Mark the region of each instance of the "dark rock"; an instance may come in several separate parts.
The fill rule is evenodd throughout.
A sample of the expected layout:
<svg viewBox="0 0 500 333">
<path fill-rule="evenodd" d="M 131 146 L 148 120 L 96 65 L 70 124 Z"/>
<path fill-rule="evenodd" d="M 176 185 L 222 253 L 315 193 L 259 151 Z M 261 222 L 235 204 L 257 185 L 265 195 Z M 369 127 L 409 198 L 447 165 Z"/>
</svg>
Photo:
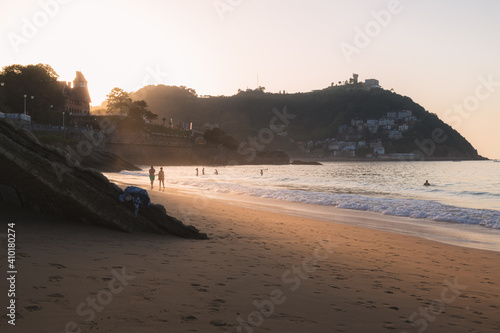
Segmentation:
<svg viewBox="0 0 500 333">
<path fill-rule="evenodd" d="M 100 150 L 96 150 L 87 156 L 83 158 L 81 163 L 83 167 L 92 168 L 96 169 L 102 172 L 119 172 L 124 170 L 131 171 L 137 171 L 141 170 L 141 169 L 123 159 L 123 158 L 107 151 Z"/>
<path fill-rule="evenodd" d="M 14 204 L 20 204 L 24 207 L 33 209 L 45 213 L 125 231 L 143 231 L 176 235 L 187 238 L 206 239 L 206 234 L 200 232 L 194 227 L 185 225 L 177 219 L 167 215 L 162 205 L 153 205 L 149 207 L 141 207 L 138 217 L 134 218 L 134 208 L 119 202 L 119 196 L 123 191 L 95 169 L 82 167 L 75 158 L 62 149 L 42 145 L 30 132 L 16 128 L 6 121 L 0 119 L 0 185 L 0 195 L 2 200 Z M 8 197 L 7 201 L 4 196 Z"/>
<path fill-rule="evenodd" d="M 307 161 L 295 160 L 291 162 L 291 164 L 296 165 L 323 165 L 319 162 L 315 161 Z"/>
</svg>

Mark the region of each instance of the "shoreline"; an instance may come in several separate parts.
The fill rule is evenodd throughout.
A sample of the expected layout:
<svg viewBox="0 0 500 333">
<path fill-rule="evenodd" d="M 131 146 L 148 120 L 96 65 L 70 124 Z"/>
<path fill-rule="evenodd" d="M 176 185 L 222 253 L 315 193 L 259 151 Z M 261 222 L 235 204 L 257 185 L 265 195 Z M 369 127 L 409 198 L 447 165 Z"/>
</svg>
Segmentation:
<svg viewBox="0 0 500 333">
<path fill-rule="evenodd" d="M 500 230 L 473 224 L 461 224 L 449 222 L 435 221 L 424 218 L 416 218 L 394 215 L 388 215 L 373 211 L 350 209 L 315 204 L 295 202 L 269 198 L 257 197 L 245 195 L 232 196 L 216 193 L 211 193 L 203 196 L 217 200 L 222 200 L 229 204 L 253 209 L 306 218 L 329 223 L 335 223 L 350 226 L 354 226 L 373 230 L 377 230 L 404 235 L 412 236 L 445 244 L 490 251 L 500 252 Z M 184 191 L 187 193 L 196 194 L 196 192 Z M 469 238 L 464 238 L 465 233 Z M 455 229 L 458 225 L 459 230 Z"/>
<path fill-rule="evenodd" d="M 23 331 L 62 332 L 68 323 L 73 323 L 84 332 L 98 330 L 106 332 L 156 332 L 162 330 L 174 332 L 349 332 L 415 332 L 425 327 L 425 332 L 443 332 L 500 331 L 496 319 L 500 289 L 494 279 L 500 272 L 497 264 L 500 253 L 448 245 L 411 236 L 323 221 L 240 206 L 221 200 L 170 189 L 149 191 L 152 202 L 164 205 L 168 213 L 208 234 L 210 240 L 188 240 L 168 236 L 140 233 L 131 234 L 45 217 L 23 211 L 7 212 L 5 219 L 17 219 L 19 279 L 19 319 L 15 328 L 6 326 L 5 315 L 0 323 L 9 332 Z M 130 278 L 121 285 L 116 281 L 111 289 L 110 284 L 119 272 Z M 88 300 L 94 300 L 101 311 L 92 310 Z"/>
<path fill-rule="evenodd" d="M 187 187 L 173 183 L 169 184 L 167 180 L 168 191 L 180 191 L 192 195 L 226 201 L 244 207 L 256 206 L 266 211 L 277 212 L 334 223 L 339 223 L 415 236 L 448 244 L 500 252 L 500 229 L 474 223 L 464 223 L 442 220 L 434 220 L 427 217 L 415 217 L 391 212 L 385 213 L 372 209 L 343 208 L 335 206 L 298 200 L 285 200 L 264 195 L 259 195 L 228 193 L 224 191 L 207 191 L 193 187 Z M 112 174 L 107 174 L 114 182 L 122 186 L 128 186 L 127 181 L 114 179 Z M 149 188 L 145 181 L 136 185 L 145 188 Z M 479 211 L 485 209 L 492 212 L 496 212 L 495 210 L 483 208 L 472 208 Z M 458 209 L 465 210 L 471 208 L 455 206 Z M 454 206 L 450 204 L 441 203 L 445 206 Z"/>
</svg>

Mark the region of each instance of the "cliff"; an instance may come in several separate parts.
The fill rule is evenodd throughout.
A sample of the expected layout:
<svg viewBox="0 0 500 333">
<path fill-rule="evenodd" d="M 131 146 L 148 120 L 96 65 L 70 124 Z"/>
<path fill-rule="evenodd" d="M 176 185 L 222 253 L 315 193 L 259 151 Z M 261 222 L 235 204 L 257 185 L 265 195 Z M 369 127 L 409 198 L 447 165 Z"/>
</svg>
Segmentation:
<svg viewBox="0 0 500 333">
<path fill-rule="evenodd" d="M 95 169 L 82 167 L 64 150 L 43 145 L 30 132 L 16 128 L 9 123 L 0 119 L 0 195 L 0 200 L 12 205 L 16 205 L 52 215 L 60 216 L 69 220 L 85 222 L 128 232 L 141 231 L 175 235 L 187 238 L 206 239 L 206 234 L 199 232 L 194 226 L 187 226 L 177 219 L 166 214 L 163 206 L 154 204 L 148 207 L 141 207 L 139 214 L 135 219 L 133 206 L 120 203 L 118 197 L 124 192 Z"/>
</svg>

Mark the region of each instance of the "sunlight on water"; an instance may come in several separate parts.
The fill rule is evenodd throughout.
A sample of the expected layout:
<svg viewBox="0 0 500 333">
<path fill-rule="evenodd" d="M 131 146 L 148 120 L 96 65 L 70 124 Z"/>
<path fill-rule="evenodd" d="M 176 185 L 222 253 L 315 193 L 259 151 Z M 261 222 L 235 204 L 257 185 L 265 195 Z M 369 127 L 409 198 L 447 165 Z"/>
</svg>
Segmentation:
<svg viewBox="0 0 500 333">
<path fill-rule="evenodd" d="M 167 182 L 169 186 L 203 192 L 224 193 L 277 199 L 292 202 L 306 203 L 377 212 L 389 215 L 403 216 L 449 222 L 481 225 L 496 229 L 500 228 L 500 164 L 489 161 L 465 161 L 461 162 L 332 162 L 317 166 L 306 165 L 205 167 L 205 175 L 201 174 L 203 166 L 199 166 L 199 176 L 196 176 L 195 167 L 164 167 Z M 135 184 L 147 189 L 149 185 L 147 174 L 148 167 L 144 166 L 142 171 L 107 175 L 114 181 Z M 432 186 L 422 186 L 426 179 Z M 215 169 L 220 173 L 216 176 Z"/>
</svg>

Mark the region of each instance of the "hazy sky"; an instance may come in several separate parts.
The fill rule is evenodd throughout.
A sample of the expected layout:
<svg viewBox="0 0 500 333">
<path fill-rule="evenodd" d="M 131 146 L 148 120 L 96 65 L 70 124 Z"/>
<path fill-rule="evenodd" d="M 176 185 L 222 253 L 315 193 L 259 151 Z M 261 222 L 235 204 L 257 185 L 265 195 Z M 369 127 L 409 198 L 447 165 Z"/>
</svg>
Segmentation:
<svg viewBox="0 0 500 333">
<path fill-rule="evenodd" d="M 238 89 L 255 88 L 258 83 L 270 92 L 304 92 L 322 88 L 358 73 L 361 79 L 379 78 L 381 86 L 407 96 L 452 125 L 474 145 L 483 156 L 500 159 L 500 42 L 500 1 L 496 0 L 390 0 L 153 0 L 35 0 L 11 1 L 0 0 L 0 65 L 49 63 L 64 80 L 72 81 L 77 70 L 81 70 L 89 82 L 93 105 L 99 105 L 115 85 L 130 92 L 148 84 L 183 85 L 194 89 L 201 95 L 234 95 Z"/>
</svg>

